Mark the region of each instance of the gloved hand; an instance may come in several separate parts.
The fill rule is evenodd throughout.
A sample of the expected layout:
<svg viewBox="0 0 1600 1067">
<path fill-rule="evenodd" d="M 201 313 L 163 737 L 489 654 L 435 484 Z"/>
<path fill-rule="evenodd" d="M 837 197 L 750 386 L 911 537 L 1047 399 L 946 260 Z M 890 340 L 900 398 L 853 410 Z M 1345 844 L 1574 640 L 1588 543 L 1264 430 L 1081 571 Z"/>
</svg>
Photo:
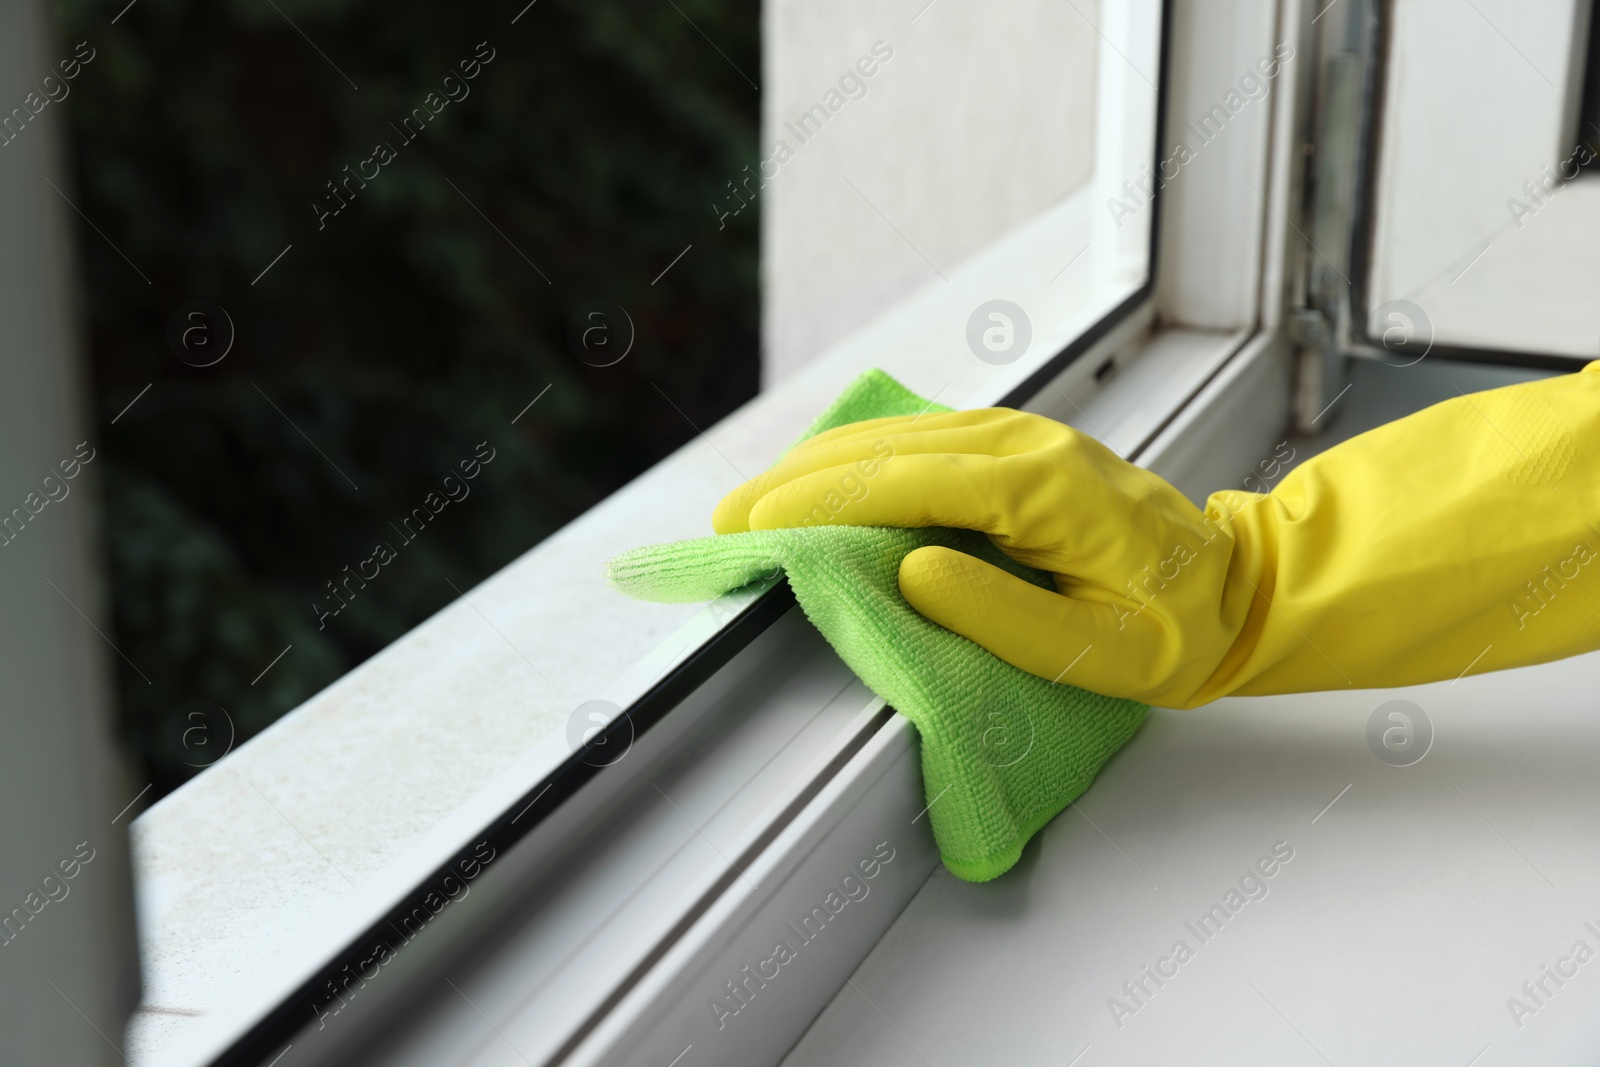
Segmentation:
<svg viewBox="0 0 1600 1067">
<path fill-rule="evenodd" d="M 905 557 L 899 573 L 900 590 L 916 610 L 1026 671 L 1098 692 L 1170 707 L 1192 707 L 1222 696 L 1413 684 L 1550 660 L 1600 647 L 1600 566 L 1594 566 L 1600 544 L 1600 479 L 1600 362 L 1581 372 L 1454 398 L 1342 443 L 1295 468 L 1270 494 L 1218 491 L 1200 510 L 1165 481 L 1124 461 L 1088 436 L 1041 416 L 1001 408 L 873 420 L 819 434 L 721 501 L 713 520 L 718 533 L 823 523 L 916 527 L 935 525 L 980 529 L 1011 557 L 1056 575 L 1055 594 L 949 548 L 923 548 Z"/>
</svg>

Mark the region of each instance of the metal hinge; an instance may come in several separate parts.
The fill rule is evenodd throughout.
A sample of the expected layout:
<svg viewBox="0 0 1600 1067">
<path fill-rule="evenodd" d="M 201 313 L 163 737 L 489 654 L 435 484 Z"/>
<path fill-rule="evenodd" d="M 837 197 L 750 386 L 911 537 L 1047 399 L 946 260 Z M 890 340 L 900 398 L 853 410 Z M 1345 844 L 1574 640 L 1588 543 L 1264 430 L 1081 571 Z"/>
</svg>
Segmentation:
<svg viewBox="0 0 1600 1067">
<path fill-rule="evenodd" d="M 1300 351 L 1295 400 L 1295 426 L 1301 433 L 1316 434 L 1327 427 L 1323 417 L 1329 404 L 1343 392 L 1348 380 L 1349 366 L 1351 246 L 1361 145 L 1366 59 L 1359 51 L 1341 51 L 1329 57 L 1321 72 L 1320 105 L 1308 182 L 1308 223 L 1302 245 L 1303 304 L 1290 317 L 1290 338 Z"/>
</svg>

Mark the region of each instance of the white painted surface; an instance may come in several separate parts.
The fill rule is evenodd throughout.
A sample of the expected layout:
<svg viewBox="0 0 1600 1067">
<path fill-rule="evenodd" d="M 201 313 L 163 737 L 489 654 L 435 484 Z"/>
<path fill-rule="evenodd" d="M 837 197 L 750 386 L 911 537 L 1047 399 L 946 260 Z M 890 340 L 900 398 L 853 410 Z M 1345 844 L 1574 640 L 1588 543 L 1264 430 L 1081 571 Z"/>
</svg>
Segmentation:
<svg viewBox="0 0 1600 1067">
<path fill-rule="evenodd" d="M 1258 301 L 1260 328 L 1280 332 L 1284 319 L 1298 302 L 1298 267 L 1302 240 L 1299 223 L 1292 222 L 1290 210 L 1298 211 L 1308 161 L 1300 147 L 1302 126 L 1309 110 L 1318 52 L 1314 44 L 1315 27 L 1307 21 L 1314 16 L 1299 4 L 1288 2 L 1277 4 L 1277 28 L 1271 35 L 1275 48 L 1280 42 L 1296 49 L 1289 68 L 1281 71 L 1273 90 L 1274 97 L 1261 190 L 1266 209 L 1261 215 L 1262 255 Z"/>
<path fill-rule="evenodd" d="M 1206 381 L 1236 354 L 1246 337 L 1244 330 L 1227 333 L 1175 329 L 1155 333 L 1139 350 L 1137 359 L 1108 373 L 1093 391 L 1087 388 L 1071 398 L 1056 385 L 1048 386 L 1023 408 L 1050 417 L 1094 436 L 1124 458 L 1138 452 L 1161 427 L 1161 413 L 1178 413 Z"/>
<path fill-rule="evenodd" d="M 1288 431 L 1288 405 L 1291 389 L 1294 352 L 1281 336 L 1257 333 L 1241 349 L 1137 458 L 1138 463 L 1156 471 L 1194 503 L 1201 504 L 1212 491 L 1241 484 L 1263 458 L 1271 456 Z"/>
<path fill-rule="evenodd" d="M 111 664 L 121 662 L 102 634 L 111 632 L 96 535 L 100 471 L 109 460 L 88 411 L 77 317 L 75 239 L 86 239 L 68 221 L 77 219 L 62 194 L 78 198 L 61 160 L 67 109 L 77 106 L 72 83 L 53 78 L 48 88 L 62 100 L 47 104 L 40 81 L 74 52 L 55 37 L 44 0 L 14 0 L 0 5 L 0 114 L 11 123 L 0 151 L 0 517 L 10 525 L 0 538 L 0 791 L 0 1063 L 116 1064 L 121 1056 L 100 1032 L 116 1037 L 138 994 L 127 834 L 130 814 L 113 821 L 146 783 L 128 778 L 113 743 Z M 77 79 L 97 78 L 102 66 L 78 66 Z"/>
<path fill-rule="evenodd" d="M 258 969 L 298 943 L 328 913 L 366 914 L 397 887 L 387 871 L 426 868 L 450 852 L 439 826 L 499 812 L 514 777 L 530 788 L 565 752 L 565 723 L 578 704 L 600 696 L 623 704 L 662 668 L 640 665 L 702 608 L 640 604 L 611 591 L 601 579 L 604 561 L 643 542 L 709 535 L 709 514 L 722 495 L 772 461 L 861 369 L 880 366 L 918 392 L 955 406 L 991 402 L 1044 358 L 1118 306 L 1139 284 L 1123 270 L 1067 271 L 1059 249 L 1088 247 L 1096 220 L 1081 195 L 979 254 L 933 290 L 926 288 L 779 387 L 762 395 L 410 633 L 145 813 L 134 825 L 148 1009 L 135 1017 L 131 1051 L 149 1063 L 195 1024 L 195 1017 L 259 994 Z M 980 362 L 967 347 L 964 328 L 971 309 L 997 292 L 1015 293 L 1034 321 L 1034 340 L 1026 357 L 1003 367 Z M 1115 247 L 1093 253 L 1114 268 Z"/>
<path fill-rule="evenodd" d="M 911 293 L 939 290 L 951 272 L 1081 197 L 1091 203 L 1094 227 L 1088 239 L 1050 248 L 1047 279 L 1084 274 L 1143 279 L 1151 213 L 1142 206 L 1115 225 L 1107 201 L 1146 173 L 1159 58 L 1157 4 L 1050 4 L 1021 0 L 981 7 L 943 3 L 805 4 L 782 1 L 769 4 L 766 47 L 769 58 L 763 142 L 772 145 L 872 41 L 881 39 L 895 54 L 870 80 L 866 97 L 845 104 L 818 135 L 795 145 L 795 155 L 759 193 L 763 230 L 763 380 L 780 380 Z M 1022 300 L 998 288 L 985 296 Z"/>
<path fill-rule="evenodd" d="M 1302 74 L 1305 58 L 1277 24 L 1274 7 L 1245 0 L 1203 0 L 1173 5 L 1173 39 L 1184 44 L 1174 49 L 1169 73 L 1167 127 L 1161 158 L 1172 161 L 1162 173 L 1168 177 L 1159 258 L 1158 304 L 1165 321 L 1192 328 L 1233 329 L 1256 324 L 1262 284 L 1264 228 L 1282 212 L 1292 215 L 1292 203 L 1268 182 L 1267 162 L 1274 109 L 1289 106 L 1291 88 Z"/>
<path fill-rule="evenodd" d="M 1593 708 L 1600 652 L 1551 664 L 1403 689 L 1227 699 L 1188 713 L 1158 709 L 1080 802 L 1041 831 L 1013 872 L 979 887 L 937 871 L 787 1060 L 787 1067 L 848 1062 L 918 1065 L 1021 1063 L 1087 1064 L 1413 1063 L 1495 1063 L 1586 1064 L 1600 1045 L 1600 983 L 1588 978 L 1593 961 L 1534 1003 L 1520 987 L 1583 942 L 1600 954 L 1600 862 L 1584 844 L 1600 832 L 1593 767 L 1600 754 L 1600 721 Z M 1358 363 L 1332 441 L 1447 397 L 1539 376 L 1535 371 L 1429 362 L 1410 369 Z M 1226 402 L 1250 392 L 1250 361 L 1237 361 L 1237 373 L 1150 453 L 1152 467 L 1171 478 L 1190 465 L 1190 451 L 1213 435 L 1199 423 L 1208 419 L 1242 426 L 1268 407 L 1260 401 L 1235 414 Z M 1368 747 L 1367 723 L 1379 706 L 1399 698 L 1420 705 L 1436 731 L 1432 749 L 1412 767 L 1392 767 Z M 1188 928 L 1280 840 L 1295 850 L 1259 900 L 1246 902 L 1204 943 Z M 1184 940 L 1195 956 L 1136 1003 L 1121 987 Z M 1329 442 L 1296 442 L 1301 460 Z M 1512 1017 L 1512 996 L 1536 1010 Z"/>
<path fill-rule="evenodd" d="M 406 1013 L 417 1029 L 396 1034 L 392 1047 L 360 1050 L 383 1064 L 491 1062 L 511 1054 L 494 1030 L 510 1037 L 520 1054 L 536 1059 L 561 1044 L 597 1001 L 617 985 L 724 866 L 706 862 L 709 849 L 723 859 L 738 856 L 788 794 L 814 774 L 816 759 L 860 727 L 857 721 L 838 731 L 865 693 L 857 683 L 840 690 L 850 674 L 796 616 L 773 627 L 768 639 L 787 651 L 753 672 L 762 682 L 746 686 L 732 666 L 717 676 L 739 699 L 694 730 L 712 743 L 690 743 L 668 771 L 639 766 L 651 756 L 634 754 L 620 771 L 658 783 L 674 798 L 671 805 L 651 791 L 614 809 L 631 813 L 627 825 L 604 831 L 603 846 L 584 845 L 581 857 L 541 863 L 548 850 L 506 861 L 530 872 L 514 893 L 540 902 L 537 908 L 495 923 L 497 949 L 482 965 L 454 963 L 448 972 L 465 998 L 432 978 L 443 994 Z M 203 1063 L 202 1048 L 297 984 L 327 944 L 373 921 L 384 888 L 399 892 L 425 875 L 431 846 L 446 852 L 509 802 L 536 771 L 513 766 L 450 815 L 421 842 L 335 906 L 308 917 L 297 938 L 274 960 L 259 962 L 216 1011 L 190 1023 L 176 1044 L 144 1058 L 160 1063 Z M 1150 438 L 1178 405 L 1200 388 L 1237 338 L 1211 334 L 1161 335 L 1121 356 L 1117 372 L 1098 384 L 1091 372 L 1129 342 L 1113 334 L 1044 393 L 1038 411 L 1071 417 L 1119 449 Z M 807 965 L 811 977 L 772 1002 L 793 1037 L 820 1007 L 815 982 L 840 982 L 860 960 L 855 957 Z M 681 947 L 691 961 L 726 942 L 726 930 L 708 916 Z M 297 1056 L 316 1055 L 315 1062 L 352 1062 L 354 1050 L 326 1047 L 320 1031 L 296 1037 Z M 811 843 L 847 819 L 833 807 L 807 815 Z M 698 644 L 712 623 L 704 614 L 678 637 L 685 648 Z M 781 844 L 771 846 L 802 888 L 812 883 Z M 641 751 L 685 723 L 672 718 L 647 736 Z M 647 682 L 674 653 L 667 649 L 639 669 Z M 897 786 L 907 800 L 920 796 L 920 777 L 913 773 Z M 740 1041 L 717 1045 L 736 1062 L 753 1047 Z M 647 995 L 629 997 L 639 1016 L 659 1010 Z M 771 1033 L 757 1035 L 772 1056 L 747 1062 L 774 1062 L 788 1043 L 770 1049 Z M 898 913 L 899 903 L 883 913 L 880 892 L 876 934 Z M 765 908 L 772 902 L 754 894 L 728 907 Z M 341 1018 L 337 1040 L 351 1040 L 350 1022 Z M 539 765 L 536 751 L 522 757 L 528 769 Z M 705 711 L 697 705 L 687 708 L 690 724 Z M 608 818 L 589 815 L 589 824 L 609 826 Z M 1147 396 L 1146 404 L 1128 404 L 1130 394 Z M 557 821 L 580 805 L 569 801 Z M 1257 400 L 1257 415 L 1273 406 Z"/>
<path fill-rule="evenodd" d="M 639 604 L 611 591 L 602 581 L 603 562 L 645 540 L 660 542 L 709 534 L 709 512 L 724 493 L 769 464 L 862 369 L 880 366 L 920 393 L 955 406 L 995 401 L 1034 367 L 1126 300 L 1144 280 L 1150 212 L 1112 229 L 1092 181 L 950 267 L 775 388 L 763 394 L 304 705 L 140 817 L 134 828 L 147 993 L 130 1038 L 133 1053 L 147 1062 L 224 1004 L 231 1018 L 260 989 L 264 965 L 307 948 L 303 934 L 333 915 L 368 915 L 397 889 L 394 871 L 426 870 L 449 852 L 448 829 L 502 810 L 506 791 L 532 786 L 567 752 L 564 726 L 578 704 L 602 696 L 623 705 L 681 650 L 660 650 L 701 608 Z M 1099 174 L 1136 175 L 1151 146 L 1155 89 L 1135 69 L 1156 70 L 1155 3 L 1145 0 L 1109 12 L 1101 27 L 1129 60 L 1095 66 L 1098 103 L 1110 117 L 1097 131 Z M 998 295 L 1019 303 L 1032 321 L 1033 343 L 1015 362 L 998 367 L 978 360 L 968 346 L 965 328 L 973 308 Z M 877 97 L 878 87 L 904 57 L 900 54 L 874 77 L 872 95 L 851 103 L 823 129 L 824 139 Z M 935 38 L 955 55 L 965 54 L 963 39 Z M 916 33 L 945 6 L 940 3 L 914 24 Z M 1068 378 L 1078 382 L 1094 368 L 1077 367 Z"/>
<path fill-rule="evenodd" d="M 986 245 L 1056 204 L 1089 179 L 1094 157 L 1098 3 L 1061 4 L 1016 0 L 981 5 L 921 0 L 769 0 L 764 5 L 763 160 L 782 142 L 795 154 L 759 192 L 763 243 L 763 381 L 780 381 L 909 294 L 933 284 Z M 837 87 L 841 75 L 880 40 L 893 56 L 865 80 L 865 96 L 844 102 L 819 131 L 795 130 L 796 119 Z"/>
<path fill-rule="evenodd" d="M 851 763 L 852 773 L 841 774 L 748 870 L 749 878 L 736 881 L 688 936 L 679 941 L 566 1062 L 573 1067 L 655 1067 L 676 1054 L 702 1067 L 746 1067 L 776 1063 L 803 1033 L 820 1008 L 923 883 L 939 855 L 922 808 L 920 750 L 910 722 L 897 717 L 874 735 Z M 748 984 L 743 1001 L 730 995 L 726 983 L 744 981 L 747 969 L 771 959 L 788 959 L 766 985 Z M 852 894 L 834 918 L 819 927 L 812 909 Z M 473 1061 L 472 1067 L 500 1066 L 498 1060 Z M 719 998 L 725 1006 L 719 1015 L 712 1003 Z M 781 940 L 792 956 L 775 951 Z"/>
<path fill-rule="evenodd" d="M 655 1064 L 674 1051 L 693 1047 L 693 1063 L 750 1066 L 777 1062 L 846 979 L 934 865 L 937 854 L 924 816 L 928 798 L 922 787 L 916 729 L 896 715 L 757 859 L 750 884 L 741 879 L 669 950 L 643 981 L 626 995 L 572 1057 L 573 1064 Z M 1028 408 L 1066 418 L 1120 451 L 1150 439 L 1239 345 L 1235 335 L 1178 332 L 1152 337 L 1107 383 L 1045 389 Z M 806 944 L 802 964 L 768 996 L 763 988 L 734 1022 L 712 1016 L 710 999 L 727 995 L 724 984 L 760 951 L 771 953 L 773 933 L 810 907 L 809 903 L 860 859 L 862 846 L 883 842 L 901 851 L 893 877 L 880 883 L 870 907 L 851 912 L 849 922 Z M 1090 369 L 1101 365 L 1098 353 L 1082 362 Z M 1133 395 L 1145 396 L 1142 405 L 1128 402 Z"/>
<path fill-rule="evenodd" d="M 1600 863 L 1583 843 L 1600 834 L 1593 768 L 1600 755 L 1600 721 L 1591 707 L 1600 654 L 1554 664 L 1411 689 L 1226 700 L 1192 713 L 1158 710 L 1075 809 L 1063 813 L 1029 846 L 1017 868 L 994 883 L 972 887 L 938 870 L 852 979 L 787 1062 L 788 1067 L 855 1062 L 921 1067 L 977 1063 L 1065 1063 L 1088 1047 L 1081 1064 L 1417 1064 L 1465 1064 L 1489 1046 L 1482 1063 L 1591 1064 L 1600 1038 L 1600 984 L 1591 961 L 1518 1029 L 1505 1002 L 1580 939 L 1598 951 Z M 1366 720 L 1381 703 L 1397 697 L 1420 704 L 1438 730 L 1433 750 L 1414 767 L 1396 768 L 1377 759 L 1365 741 Z M 1290 844 L 1295 857 L 1267 882 L 1268 896 L 1245 905 L 1209 944 L 1186 929 L 1278 841 Z M 1196 954 L 1133 1014 L 1114 1019 L 1110 998 L 1134 1005 L 1122 988 L 1182 939 Z"/>
<path fill-rule="evenodd" d="M 655 753 L 643 742 L 625 758 L 645 765 L 619 768 L 639 778 L 636 792 L 589 822 L 587 838 L 559 870 L 539 870 L 538 857 L 506 857 L 527 872 L 523 886 L 501 886 L 500 893 L 539 901 L 497 928 L 496 945 L 478 967 L 453 966 L 448 972 L 459 993 L 434 976 L 432 995 L 406 1012 L 408 1023 L 425 1016 L 427 1023 L 389 1041 L 342 1051 L 313 1049 L 314 1031 L 295 1039 L 305 1051 L 324 1053 L 316 1062 L 394 1067 L 486 1067 L 506 1061 L 545 1063 L 571 1038 L 599 1001 L 649 955 L 694 902 L 737 868 L 730 894 L 747 885 L 769 887 L 770 865 L 743 865 L 740 858 L 827 763 L 881 712 L 882 703 L 853 675 L 796 609 L 748 648 L 713 698 L 694 697 L 703 718 L 686 730 L 681 723 L 658 726 L 664 735 L 677 727 L 682 734 Z"/>
<path fill-rule="evenodd" d="M 1600 288 L 1600 181 L 1587 174 L 1563 188 L 1552 178 L 1574 149 L 1577 132 L 1571 99 L 1581 81 L 1589 13 L 1589 0 L 1477 0 L 1469 6 L 1451 0 L 1403 0 L 1393 5 L 1391 46 L 1375 197 L 1376 223 L 1369 293 L 1369 332 L 1375 337 L 1396 323 L 1380 313 L 1384 302 L 1403 298 L 1419 305 L 1430 319 L 1437 343 L 1590 357 L 1600 350 L 1600 308 L 1592 298 Z"/>
</svg>

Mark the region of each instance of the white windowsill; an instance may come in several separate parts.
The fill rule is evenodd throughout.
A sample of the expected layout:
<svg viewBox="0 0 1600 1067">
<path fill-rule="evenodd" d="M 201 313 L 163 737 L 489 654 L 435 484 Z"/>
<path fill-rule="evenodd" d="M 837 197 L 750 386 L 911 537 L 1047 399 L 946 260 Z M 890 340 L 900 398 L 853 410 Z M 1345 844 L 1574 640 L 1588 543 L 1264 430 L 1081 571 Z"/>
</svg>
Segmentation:
<svg viewBox="0 0 1600 1067">
<path fill-rule="evenodd" d="M 328 946 L 297 944 L 301 932 L 323 926 L 330 914 L 380 915 L 388 903 L 567 754 L 565 722 L 574 707 L 597 697 L 625 706 L 673 661 L 711 632 L 699 605 L 645 605 L 613 594 L 598 579 L 605 560 L 640 543 L 707 535 L 711 507 L 745 475 L 764 469 L 863 368 L 880 366 L 922 394 L 959 407 L 992 401 L 1025 376 L 1039 359 L 1101 318 L 1134 291 L 1137 280 L 1095 251 L 1052 288 L 1050 280 L 1102 222 L 1092 190 L 1084 190 L 988 250 L 774 390 L 761 395 L 259 735 L 138 818 L 133 827 L 145 985 L 143 1005 L 130 1026 L 129 1053 L 137 1062 L 164 1062 L 163 1050 L 221 1007 L 262 995 L 259 970 L 285 953 L 309 958 Z M 966 314 L 996 292 L 1017 294 L 1034 315 L 1035 339 L 1028 359 L 1000 368 L 975 360 L 963 342 Z"/>
</svg>

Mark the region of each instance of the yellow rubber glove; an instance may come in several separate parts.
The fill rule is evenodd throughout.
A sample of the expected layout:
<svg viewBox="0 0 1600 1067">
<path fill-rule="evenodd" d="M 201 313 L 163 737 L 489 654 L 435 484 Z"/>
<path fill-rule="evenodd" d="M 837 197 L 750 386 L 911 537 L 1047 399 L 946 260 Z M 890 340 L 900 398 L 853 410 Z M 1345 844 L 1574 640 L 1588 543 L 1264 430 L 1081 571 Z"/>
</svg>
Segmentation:
<svg viewBox="0 0 1600 1067">
<path fill-rule="evenodd" d="M 859 422 L 816 436 L 723 500 L 713 519 L 718 533 L 823 523 L 917 527 L 934 525 L 980 529 L 1011 557 L 1056 575 L 1054 594 L 948 548 L 924 548 L 907 555 L 898 574 L 901 592 L 920 613 L 1037 676 L 1168 707 L 1192 707 L 1222 696 L 1405 685 L 1542 662 L 1600 647 L 1600 362 L 1581 372 L 1454 398 L 1342 443 L 1304 462 L 1267 495 L 1235 491 L 1213 493 L 1202 512 L 1158 476 L 1127 463 L 1093 439 L 1047 418 L 1001 408 Z"/>
</svg>

